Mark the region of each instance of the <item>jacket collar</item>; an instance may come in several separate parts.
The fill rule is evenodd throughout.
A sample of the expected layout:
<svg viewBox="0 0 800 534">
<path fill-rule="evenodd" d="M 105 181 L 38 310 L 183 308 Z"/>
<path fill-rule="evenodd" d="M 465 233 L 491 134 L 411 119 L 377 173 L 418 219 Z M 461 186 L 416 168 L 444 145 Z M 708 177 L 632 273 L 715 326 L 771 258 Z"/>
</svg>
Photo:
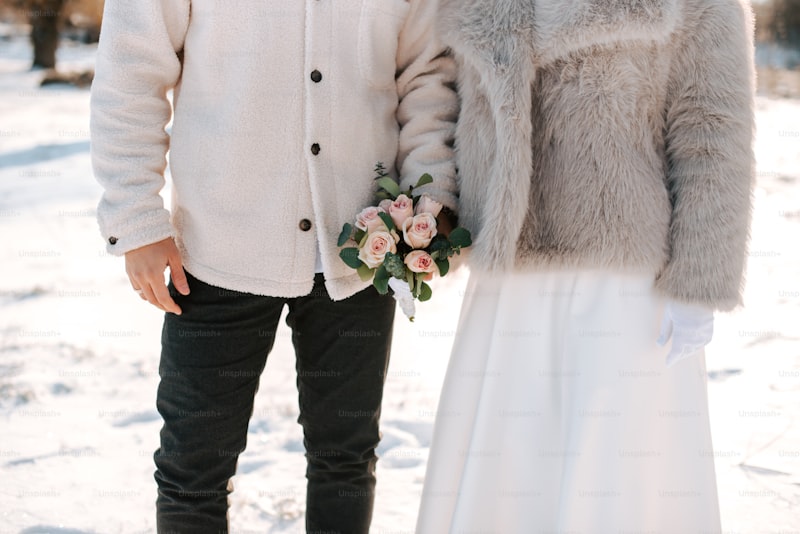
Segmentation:
<svg viewBox="0 0 800 534">
<path fill-rule="evenodd" d="M 455 48 L 466 48 L 479 59 L 498 68 L 512 60 L 511 54 L 529 52 L 535 62 L 547 62 L 558 59 L 578 50 L 594 46 L 628 42 L 665 42 L 677 26 L 681 11 L 682 0 L 442 0 L 440 29 L 446 43 Z"/>
</svg>

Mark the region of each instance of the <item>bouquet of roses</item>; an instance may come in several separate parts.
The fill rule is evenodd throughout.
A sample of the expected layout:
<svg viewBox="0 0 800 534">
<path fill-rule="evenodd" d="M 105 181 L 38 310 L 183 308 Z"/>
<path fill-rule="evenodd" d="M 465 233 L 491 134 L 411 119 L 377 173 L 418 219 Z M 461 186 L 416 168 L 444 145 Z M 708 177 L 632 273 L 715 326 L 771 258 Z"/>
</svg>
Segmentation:
<svg viewBox="0 0 800 534">
<path fill-rule="evenodd" d="M 354 225 L 345 223 L 338 240 L 338 246 L 353 245 L 341 249 L 340 256 L 346 264 L 357 271 L 363 281 L 371 280 L 378 293 L 386 294 L 390 286 L 405 315 L 413 322 L 414 316 L 414 300 L 427 301 L 432 297 L 432 290 L 426 282 L 435 272 L 444 277 L 449 270 L 449 258 L 460 253 L 461 249 L 472 244 L 470 233 L 465 228 L 456 227 L 446 236 L 437 233 L 437 216 L 442 208 L 441 204 L 422 194 L 415 193 L 416 189 L 433 181 L 429 174 L 422 175 L 416 184 L 405 191 L 401 191 L 397 183 L 387 174 L 383 165 L 379 163 L 376 167 L 379 205 L 365 208 L 356 216 Z"/>
</svg>

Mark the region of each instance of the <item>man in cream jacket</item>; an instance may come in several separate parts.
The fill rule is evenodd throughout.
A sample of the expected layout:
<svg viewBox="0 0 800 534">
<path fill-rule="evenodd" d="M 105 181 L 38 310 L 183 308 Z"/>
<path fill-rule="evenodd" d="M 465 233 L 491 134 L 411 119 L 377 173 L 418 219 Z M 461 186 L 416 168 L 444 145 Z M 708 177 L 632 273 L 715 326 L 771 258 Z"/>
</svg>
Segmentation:
<svg viewBox="0 0 800 534">
<path fill-rule="evenodd" d="M 309 532 L 368 532 L 372 514 L 379 415 L 394 312 L 394 300 L 378 294 L 339 260 L 336 239 L 340 227 L 373 200 L 372 167 L 382 161 L 406 187 L 426 171 L 435 178 L 424 193 L 447 208 L 456 209 L 452 138 L 457 107 L 454 65 L 433 31 L 434 0 L 306 0 L 300 2 L 193 0 L 107 0 L 92 92 L 92 153 L 95 175 L 105 190 L 97 214 L 109 252 L 124 256 L 132 290 L 165 312 L 157 406 L 164 420 L 159 451 L 155 452 L 158 532 L 227 532 L 229 482 L 245 444 L 254 395 L 285 304 L 297 360 L 300 418 L 308 462 L 306 527 Z M 168 150 L 172 182 L 172 207 L 167 211 L 161 197 Z M 163 283 L 168 266 L 172 285 Z"/>
</svg>

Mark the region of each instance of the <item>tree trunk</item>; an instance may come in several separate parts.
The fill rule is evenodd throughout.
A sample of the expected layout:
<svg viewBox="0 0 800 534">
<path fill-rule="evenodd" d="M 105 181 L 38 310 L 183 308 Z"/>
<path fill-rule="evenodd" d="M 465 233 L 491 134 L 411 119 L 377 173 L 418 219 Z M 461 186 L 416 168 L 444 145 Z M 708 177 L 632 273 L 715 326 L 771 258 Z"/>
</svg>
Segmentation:
<svg viewBox="0 0 800 534">
<path fill-rule="evenodd" d="M 60 16 L 63 0 L 41 0 L 30 4 L 29 19 L 32 27 L 31 35 L 34 51 L 33 67 L 55 68 L 56 62 L 56 52 L 58 45 Z"/>
</svg>

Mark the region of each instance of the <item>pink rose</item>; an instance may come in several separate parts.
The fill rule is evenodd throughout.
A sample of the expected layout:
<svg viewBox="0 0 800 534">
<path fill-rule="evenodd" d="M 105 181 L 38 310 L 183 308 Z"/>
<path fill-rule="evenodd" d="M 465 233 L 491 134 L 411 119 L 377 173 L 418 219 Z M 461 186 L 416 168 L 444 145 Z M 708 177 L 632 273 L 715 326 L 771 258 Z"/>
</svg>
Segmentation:
<svg viewBox="0 0 800 534">
<path fill-rule="evenodd" d="M 421 213 L 406 220 L 402 228 L 404 236 L 404 241 L 413 248 L 424 248 L 428 246 L 433 238 L 437 235 L 436 220 L 432 214 L 428 213 Z"/>
<path fill-rule="evenodd" d="M 379 208 L 384 210 L 384 212 L 389 213 L 389 209 L 392 204 L 393 201 L 389 199 L 385 199 L 381 201 L 380 202 L 378 206 Z"/>
<path fill-rule="evenodd" d="M 360 229 L 367 232 L 373 232 L 381 228 L 385 228 L 385 224 L 379 216 L 378 213 L 385 211 L 379 207 L 367 207 L 360 212 L 356 217 L 356 222 L 355 226 Z"/>
<path fill-rule="evenodd" d="M 387 252 L 396 253 L 396 243 L 394 237 L 386 231 L 379 230 L 368 234 L 365 244 L 359 251 L 358 258 L 370 268 L 376 268 L 381 265 Z"/>
<path fill-rule="evenodd" d="M 442 204 L 432 199 L 426 195 L 422 195 L 420 199 L 419 199 L 415 208 L 415 214 L 425 213 L 429 213 L 436 217 L 440 212 L 442 208 Z"/>
<path fill-rule="evenodd" d="M 388 212 L 396 226 L 401 229 L 405 221 L 414 215 L 414 208 L 412 199 L 403 194 L 401 194 L 390 204 Z"/>
<path fill-rule="evenodd" d="M 406 255 L 404 262 L 412 272 L 419 273 L 431 273 L 436 271 L 437 267 L 432 257 L 427 252 L 420 250 L 415 250 Z"/>
</svg>

